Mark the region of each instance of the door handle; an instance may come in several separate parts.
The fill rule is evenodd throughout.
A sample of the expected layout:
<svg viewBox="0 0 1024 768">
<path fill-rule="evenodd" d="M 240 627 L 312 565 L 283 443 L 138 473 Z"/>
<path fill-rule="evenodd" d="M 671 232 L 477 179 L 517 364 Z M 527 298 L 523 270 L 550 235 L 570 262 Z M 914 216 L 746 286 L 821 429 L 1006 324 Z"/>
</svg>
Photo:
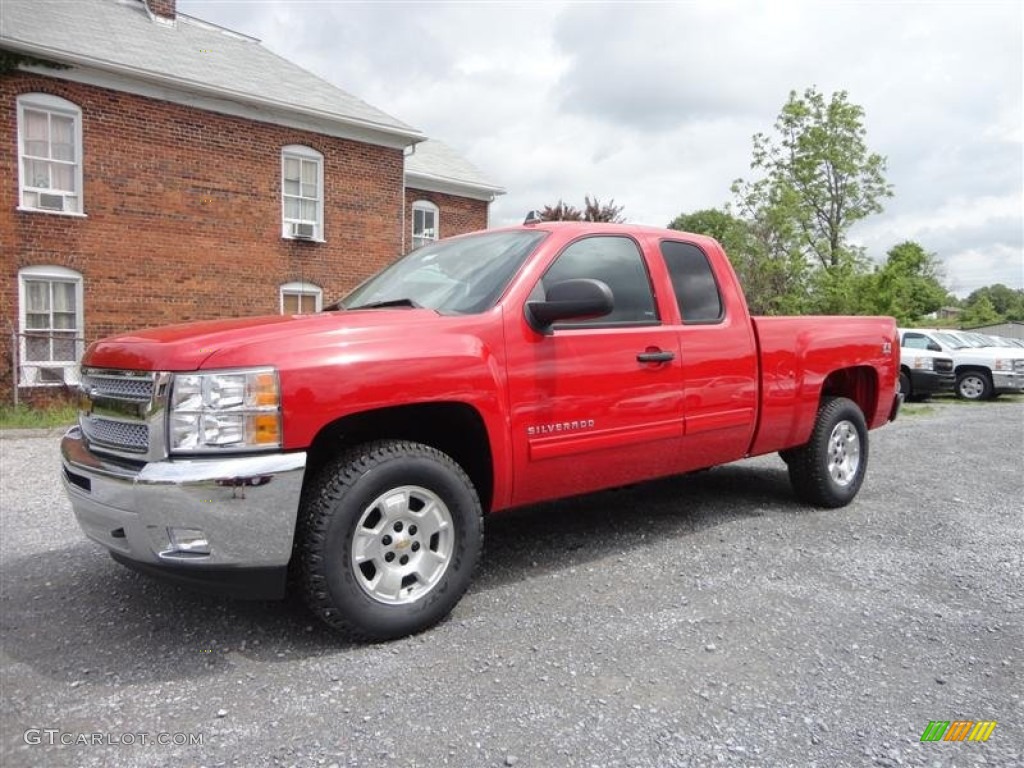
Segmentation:
<svg viewBox="0 0 1024 768">
<path fill-rule="evenodd" d="M 651 352 L 645 352 L 637 354 L 636 358 L 638 362 L 645 363 L 659 363 L 668 362 L 674 360 L 675 354 L 669 351 L 653 351 Z"/>
</svg>

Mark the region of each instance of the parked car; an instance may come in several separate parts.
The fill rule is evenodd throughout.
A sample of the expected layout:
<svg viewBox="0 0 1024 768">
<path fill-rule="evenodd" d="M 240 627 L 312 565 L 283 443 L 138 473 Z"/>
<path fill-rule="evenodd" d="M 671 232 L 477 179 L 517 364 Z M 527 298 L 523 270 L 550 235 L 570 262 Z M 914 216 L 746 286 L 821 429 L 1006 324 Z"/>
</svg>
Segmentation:
<svg viewBox="0 0 1024 768">
<path fill-rule="evenodd" d="M 901 346 L 900 390 L 908 401 L 927 399 L 931 394 L 950 393 L 954 391 L 956 379 L 952 357 L 947 354 L 915 346 Z"/>
<path fill-rule="evenodd" d="M 82 361 L 83 399 L 79 425 L 62 439 L 63 481 L 82 530 L 125 565 L 187 581 L 281 596 L 290 565 L 309 606 L 324 622 L 353 636 L 381 640 L 422 630 L 445 617 L 465 592 L 482 551 L 483 517 L 508 508 L 705 468 L 753 455 L 781 452 L 797 497 L 821 508 L 848 505 L 864 481 L 868 457 L 868 431 L 895 419 L 902 397 L 897 390 L 900 351 L 894 319 L 886 317 L 751 317 L 730 262 L 717 241 L 699 235 L 630 225 L 539 223 L 451 238 L 415 250 L 354 290 L 330 312 L 190 324 L 130 333 L 91 344 Z"/>
<path fill-rule="evenodd" d="M 1024 348 L 1024 340 L 1009 338 L 1009 337 L 986 335 L 992 342 L 992 346 L 1013 349 Z"/>
<path fill-rule="evenodd" d="M 985 346 L 983 340 L 973 340 L 955 331 L 938 329 L 899 329 L 901 348 L 921 348 L 947 354 L 953 358 L 955 378 L 955 391 L 958 397 L 969 400 L 981 400 L 990 399 L 1000 394 L 1024 392 L 1024 355 L 1020 354 L 1021 350 Z"/>
</svg>

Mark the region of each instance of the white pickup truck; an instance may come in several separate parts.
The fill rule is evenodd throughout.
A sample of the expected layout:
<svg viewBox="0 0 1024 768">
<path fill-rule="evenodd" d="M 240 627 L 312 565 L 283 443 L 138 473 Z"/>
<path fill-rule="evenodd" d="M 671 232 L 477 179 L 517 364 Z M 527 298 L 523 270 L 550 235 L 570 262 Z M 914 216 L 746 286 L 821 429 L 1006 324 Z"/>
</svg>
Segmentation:
<svg viewBox="0 0 1024 768">
<path fill-rule="evenodd" d="M 908 401 L 923 400 L 936 393 L 953 393 L 956 379 L 953 362 L 951 355 L 918 346 L 901 346 L 899 385 L 900 391 Z"/>
<path fill-rule="evenodd" d="M 969 339 L 955 331 L 938 329 L 898 329 L 902 349 L 917 348 L 943 353 L 953 358 L 956 394 L 963 399 L 972 400 L 990 399 L 1000 394 L 1024 392 L 1024 349 L 977 346 Z"/>
</svg>

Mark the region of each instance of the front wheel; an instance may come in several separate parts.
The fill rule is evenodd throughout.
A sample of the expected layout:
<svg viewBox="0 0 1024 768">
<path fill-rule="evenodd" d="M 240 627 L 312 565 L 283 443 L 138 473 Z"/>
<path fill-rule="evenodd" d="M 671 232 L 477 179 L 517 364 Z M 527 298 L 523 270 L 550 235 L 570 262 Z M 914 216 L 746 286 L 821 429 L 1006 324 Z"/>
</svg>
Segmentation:
<svg viewBox="0 0 1024 768">
<path fill-rule="evenodd" d="M 788 464 L 790 481 L 798 498 L 813 505 L 829 508 L 845 506 L 857 495 L 865 475 L 868 458 L 868 433 L 864 417 L 857 404 L 846 398 L 837 397 L 825 399 L 820 407 L 810 440 L 803 446 L 790 452 Z"/>
<path fill-rule="evenodd" d="M 990 399 L 993 394 L 993 386 L 990 378 L 986 373 L 978 371 L 968 371 L 959 375 L 956 382 L 956 392 L 959 397 L 968 400 L 981 400 Z"/>
<path fill-rule="evenodd" d="M 369 443 L 348 451 L 324 468 L 303 503 L 297 553 L 301 567 L 302 587 L 307 604 L 325 623 L 356 638 L 376 641 L 396 638 L 424 630 L 446 617 L 467 589 L 482 548 L 483 531 L 481 505 L 470 479 L 454 460 L 434 448 L 417 443 L 393 440 Z"/>
</svg>

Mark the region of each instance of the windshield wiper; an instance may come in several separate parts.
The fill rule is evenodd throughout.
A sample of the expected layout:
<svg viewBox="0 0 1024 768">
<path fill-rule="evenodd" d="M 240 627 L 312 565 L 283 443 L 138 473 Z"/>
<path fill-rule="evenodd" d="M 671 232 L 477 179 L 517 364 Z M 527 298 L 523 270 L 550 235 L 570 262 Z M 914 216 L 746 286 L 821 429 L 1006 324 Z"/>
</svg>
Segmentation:
<svg viewBox="0 0 1024 768">
<path fill-rule="evenodd" d="M 394 299 L 371 302 L 351 307 L 346 308 L 352 310 L 393 307 L 407 307 L 420 309 L 424 308 L 422 305 L 410 298 L 398 298 Z"/>
</svg>

